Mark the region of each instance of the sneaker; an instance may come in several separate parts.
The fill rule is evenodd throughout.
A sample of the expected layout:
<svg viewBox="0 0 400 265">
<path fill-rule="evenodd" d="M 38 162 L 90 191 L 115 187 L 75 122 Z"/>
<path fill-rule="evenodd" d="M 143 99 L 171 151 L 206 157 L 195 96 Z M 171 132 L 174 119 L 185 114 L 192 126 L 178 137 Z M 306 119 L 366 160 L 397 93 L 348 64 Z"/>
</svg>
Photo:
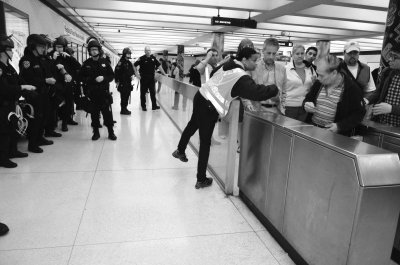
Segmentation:
<svg viewBox="0 0 400 265">
<path fill-rule="evenodd" d="M 212 185 L 213 179 L 211 178 L 207 178 L 203 181 L 197 181 L 195 185 L 195 188 L 198 189 L 207 187 Z"/>
<path fill-rule="evenodd" d="M 156 106 L 151 108 L 153 109 L 151 110 L 156 110 L 160 109 L 160 106 Z"/>
<path fill-rule="evenodd" d="M 54 131 L 49 131 L 45 133 L 45 137 L 60 137 L 63 135 L 60 133 L 58 133 Z"/>
<path fill-rule="evenodd" d="M 39 138 L 38 145 L 41 146 L 48 145 L 52 145 L 54 142 L 50 140 L 48 140 L 43 137 L 40 139 Z"/>
<path fill-rule="evenodd" d="M 23 158 L 28 156 L 28 153 L 24 153 L 17 150 L 17 151 L 14 152 L 10 154 L 9 158 Z"/>
<path fill-rule="evenodd" d="M 5 160 L 0 160 L 0 167 L 9 168 L 13 168 L 17 167 L 17 164 L 8 159 L 3 159 Z"/>
<path fill-rule="evenodd" d="M 8 226 L 2 223 L 0 223 L 0 236 L 2 236 L 8 233 L 9 232 L 9 228 L 7 227 Z"/>
<path fill-rule="evenodd" d="M 33 153 L 43 153 L 43 149 L 42 149 L 38 146 L 34 146 L 32 147 L 28 147 L 28 151 L 32 152 Z"/>
<path fill-rule="evenodd" d="M 172 154 L 172 156 L 176 158 L 181 160 L 183 162 L 188 162 L 188 158 L 187 158 L 185 153 L 183 153 L 183 154 L 178 151 L 180 150 L 175 150 Z"/>
</svg>

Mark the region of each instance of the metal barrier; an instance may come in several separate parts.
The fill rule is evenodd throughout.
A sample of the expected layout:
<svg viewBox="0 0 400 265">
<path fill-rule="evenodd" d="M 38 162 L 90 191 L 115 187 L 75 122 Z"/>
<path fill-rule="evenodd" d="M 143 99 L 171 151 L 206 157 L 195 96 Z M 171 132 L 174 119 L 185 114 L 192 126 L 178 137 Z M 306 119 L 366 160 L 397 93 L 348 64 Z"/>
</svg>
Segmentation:
<svg viewBox="0 0 400 265">
<path fill-rule="evenodd" d="M 357 133 L 363 137 L 363 141 L 370 144 L 377 146 L 390 151 L 398 153 L 400 158 L 400 128 L 385 125 L 370 121 L 364 121 L 362 125 L 357 128 Z M 393 260 L 400 264 L 400 217 L 399 219 L 395 239 L 392 256 Z"/>
<path fill-rule="evenodd" d="M 297 264 L 352 265 L 366 265 L 389 264 L 400 210 L 400 160 L 396 154 L 368 144 L 346 137 L 273 113 L 255 113 L 245 112 L 243 124 L 242 143 L 239 171 L 239 182 L 240 194 L 242 198 Z"/>
<path fill-rule="evenodd" d="M 238 195 L 237 181 L 238 173 L 238 156 L 237 152 L 238 146 L 238 128 L 240 101 L 235 101 L 231 103 L 229 121 L 219 121 L 214 131 L 210 153 L 208 168 L 227 194 L 234 194 Z M 193 109 L 192 101 L 199 88 L 195 86 L 164 76 L 160 76 L 158 81 L 162 84 L 160 92 L 157 95 L 158 102 L 162 108 L 176 126 L 181 133 L 190 119 Z M 193 150 L 198 154 L 199 150 L 199 142 L 198 132 L 191 138 L 189 143 Z"/>
</svg>

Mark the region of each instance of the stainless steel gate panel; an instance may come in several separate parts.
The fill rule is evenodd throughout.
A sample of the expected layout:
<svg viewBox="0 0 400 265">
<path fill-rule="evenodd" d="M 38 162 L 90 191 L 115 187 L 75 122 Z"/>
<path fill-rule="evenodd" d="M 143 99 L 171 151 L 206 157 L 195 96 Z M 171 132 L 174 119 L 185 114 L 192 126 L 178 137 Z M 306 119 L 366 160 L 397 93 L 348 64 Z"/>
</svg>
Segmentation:
<svg viewBox="0 0 400 265">
<path fill-rule="evenodd" d="M 256 206 L 260 210 L 264 208 L 266 197 L 266 189 L 268 177 L 269 160 L 271 149 L 273 128 L 272 125 L 264 122 L 250 123 L 252 122 L 246 122 L 243 127 L 243 131 L 252 131 L 252 137 L 242 137 L 241 142 L 241 148 L 240 165 L 246 165 L 245 167 L 241 166 L 239 168 L 239 173 L 242 177 L 238 181 L 241 191 L 245 192 Z M 244 119 L 249 119 L 249 117 L 245 117 Z"/>
<path fill-rule="evenodd" d="M 273 138 L 273 143 L 269 166 L 269 176 L 267 182 L 265 208 L 261 211 L 265 212 L 266 216 L 275 227 L 282 233 L 283 225 L 284 206 L 285 202 L 287 181 L 289 169 L 289 163 L 292 141 L 292 135 L 287 134 L 284 130 L 275 128 Z"/>
<path fill-rule="evenodd" d="M 358 190 L 358 180 L 354 160 L 337 152 L 300 137 L 295 137 L 292 156 L 287 189 L 287 196 L 285 210 L 283 235 L 310 264 L 339 265 L 345 265 L 347 260 L 348 248 L 350 244 L 355 211 L 357 206 Z"/>
</svg>

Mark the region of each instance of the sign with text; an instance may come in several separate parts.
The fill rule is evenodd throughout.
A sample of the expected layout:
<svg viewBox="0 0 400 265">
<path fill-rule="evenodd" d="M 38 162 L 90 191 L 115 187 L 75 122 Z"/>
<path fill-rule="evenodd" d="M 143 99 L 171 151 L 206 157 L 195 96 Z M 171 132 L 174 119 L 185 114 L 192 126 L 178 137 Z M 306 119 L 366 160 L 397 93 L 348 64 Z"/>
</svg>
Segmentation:
<svg viewBox="0 0 400 265">
<path fill-rule="evenodd" d="M 71 40 L 75 40 L 77 42 L 81 44 L 81 43 L 85 43 L 86 39 L 86 34 L 85 34 L 79 30 L 78 30 L 73 27 L 69 25 L 67 25 L 64 21 L 64 35 L 67 35 Z"/>
<path fill-rule="evenodd" d="M 285 47 L 293 47 L 293 42 L 287 41 L 279 41 L 279 45 Z"/>
</svg>

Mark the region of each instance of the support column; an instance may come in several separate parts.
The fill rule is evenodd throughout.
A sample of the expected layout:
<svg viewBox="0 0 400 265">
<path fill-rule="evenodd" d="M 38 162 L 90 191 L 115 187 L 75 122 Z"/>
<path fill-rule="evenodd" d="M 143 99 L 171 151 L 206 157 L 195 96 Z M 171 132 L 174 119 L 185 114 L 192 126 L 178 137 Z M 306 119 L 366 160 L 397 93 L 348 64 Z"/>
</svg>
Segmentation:
<svg viewBox="0 0 400 265">
<path fill-rule="evenodd" d="M 224 50 L 224 33 L 219 32 L 215 32 L 214 34 L 213 32 L 213 37 L 212 46 L 210 46 L 218 51 L 218 55 L 219 57 L 218 61 L 221 61 L 222 59 L 222 54 Z"/>
</svg>

